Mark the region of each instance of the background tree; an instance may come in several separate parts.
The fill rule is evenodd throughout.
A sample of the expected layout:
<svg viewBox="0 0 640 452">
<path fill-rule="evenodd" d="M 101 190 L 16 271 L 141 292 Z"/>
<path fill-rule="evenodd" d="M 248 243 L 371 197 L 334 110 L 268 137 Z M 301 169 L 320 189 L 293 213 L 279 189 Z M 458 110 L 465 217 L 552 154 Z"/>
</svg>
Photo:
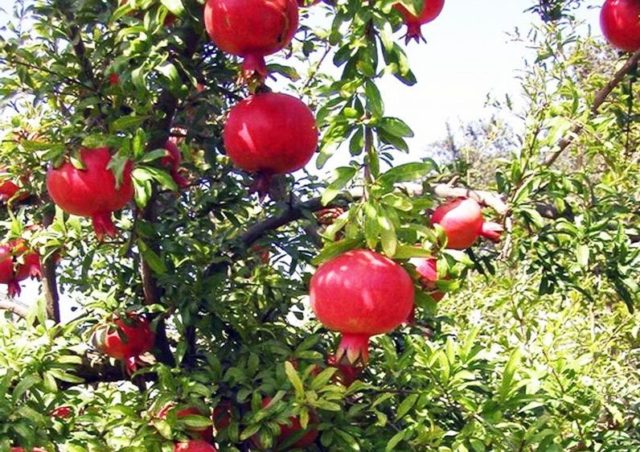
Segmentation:
<svg viewBox="0 0 640 452">
<path fill-rule="evenodd" d="M 640 322 L 635 311 L 639 295 L 638 169 L 635 73 L 640 52 L 620 54 L 599 40 L 575 34 L 573 11 L 586 5 L 575 1 L 531 2 L 536 28 L 524 38 L 538 50 L 521 83 L 527 102 L 521 135 L 496 122 L 473 127 L 467 144 L 445 147 L 464 150 L 444 157 L 434 148 L 428 160 L 394 165 L 412 132 L 401 119 L 387 116 L 376 82 L 387 73 L 410 85 L 416 83 L 401 42 L 402 16 L 392 7 L 396 1 L 339 0 L 300 9 L 300 27 L 289 48 L 266 61 L 275 78 L 239 80 L 240 59 L 228 55 L 210 41 L 203 22 L 203 4 L 195 0 L 26 0 L 17 2 L 1 45 L 4 138 L 0 150 L 3 178 L 23 190 L 8 195 L 1 216 L 9 278 L 28 262 L 14 240 L 21 239 L 41 256 L 42 295 L 30 309 L 3 298 L 0 334 L 0 451 L 15 446 L 75 451 L 168 450 L 188 439 L 210 440 L 212 426 L 219 450 L 476 450 L 633 450 L 640 445 L 638 418 Z M 307 309 L 310 278 L 320 264 L 353 248 L 369 248 L 391 257 L 409 271 L 416 288 L 416 318 L 392 333 L 373 338 L 368 366 L 333 358 L 337 336 L 321 326 Z M 328 182 L 308 165 L 303 172 L 273 177 L 266 193 L 253 194 L 254 176 L 235 168 L 226 154 L 222 134 L 229 109 L 255 90 L 294 94 L 313 109 L 321 136 L 316 166 L 334 166 L 335 155 L 352 155 Z M 89 220 L 66 214 L 51 201 L 45 182 L 48 167 L 87 168 L 81 147 L 109 147 L 114 156 L 109 167 L 121 182 L 127 176 L 125 161 L 132 160 L 135 200 L 114 215 L 119 236 L 96 239 Z M 465 251 L 447 249 L 442 227 L 431 225 L 426 211 L 459 196 L 475 198 L 506 231 L 500 245 L 481 242 Z M 437 258 L 437 281 L 420 281 L 412 258 Z M 79 309 L 61 319 L 61 306 L 76 302 Z M 421 10 L 423 1 L 398 0 L 411 11 Z M 120 342 L 126 350 L 117 354 L 111 344 Z"/>
</svg>

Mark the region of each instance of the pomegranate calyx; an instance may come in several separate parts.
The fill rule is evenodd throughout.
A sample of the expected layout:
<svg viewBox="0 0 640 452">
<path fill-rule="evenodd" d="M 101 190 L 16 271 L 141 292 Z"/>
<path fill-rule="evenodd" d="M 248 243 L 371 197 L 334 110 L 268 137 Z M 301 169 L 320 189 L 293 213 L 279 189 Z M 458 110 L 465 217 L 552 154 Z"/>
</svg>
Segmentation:
<svg viewBox="0 0 640 452">
<path fill-rule="evenodd" d="M 18 282 L 14 279 L 8 283 L 8 294 L 10 298 L 13 298 L 20 295 L 21 293 L 21 288 Z"/>
<path fill-rule="evenodd" d="M 98 240 L 103 241 L 105 235 L 109 237 L 117 237 L 117 231 L 115 226 L 111 218 L 111 212 L 101 212 L 93 215 L 92 220 L 93 227 Z"/>
<path fill-rule="evenodd" d="M 347 363 L 352 365 L 360 362 L 364 365 L 366 365 L 369 359 L 368 349 L 370 336 L 365 334 L 354 334 L 344 333 L 342 337 L 338 348 L 335 357 L 336 362 L 339 363 L 346 359 Z"/>
<path fill-rule="evenodd" d="M 490 240 L 497 242 L 500 240 L 501 234 L 504 230 L 501 224 L 493 222 L 483 222 L 481 229 L 481 236 Z"/>
<path fill-rule="evenodd" d="M 265 80 L 267 76 L 268 72 L 264 56 L 255 54 L 250 54 L 245 56 L 241 66 L 242 76 L 244 80 L 250 80 L 255 77 L 260 83 Z"/>
<path fill-rule="evenodd" d="M 412 22 L 406 22 L 407 30 L 405 37 L 405 44 L 409 44 L 413 39 L 417 42 L 421 42 L 426 43 L 426 40 L 422 34 L 421 28 L 421 24 Z"/>
</svg>

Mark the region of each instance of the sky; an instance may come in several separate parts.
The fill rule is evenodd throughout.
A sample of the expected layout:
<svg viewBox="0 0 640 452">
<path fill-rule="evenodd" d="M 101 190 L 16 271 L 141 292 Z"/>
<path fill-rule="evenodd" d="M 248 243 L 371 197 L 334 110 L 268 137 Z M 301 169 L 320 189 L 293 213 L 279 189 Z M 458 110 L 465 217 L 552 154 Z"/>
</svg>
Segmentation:
<svg viewBox="0 0 640 452">
<path fill-rule="evenodd" d="M 532 4 L 532 0 L 446 0 L 443 12 L 435 21 L 422 27 L 427 44 L 411 42 L 406 48 L 411 65 L 418 80 L 418 85 L 407 87 L 393 77 L 384 78 L 379 85 L 385 102 L 387 115 L 402 118 L 411 126 L 415 134 L 409 141 L 412 159 L 423 157 L 429 144 L 445 137 L 448 121 L 453 126 L 491 115 L 485 105 L 488 94 L 501 99 L 507 93 L 518 101 L 520 90 L 517 77 L 531 51 L 525 45 L 512 42 L 508 35 L 517 28 L 525 32 L 536 17 L 523 11 Z M 584 20 L 598 33 L 597 23 L 598 9 L 585 10 Z M 20 300 L 26 302 L 34 301 L 37 292 L 37 284 L 28 284 Z M 1 7 L 9 9 L 15 0 L 2 0 Z M 0 24 L 4 23 L 7 16 L 0 12 Z"/>
</svg>

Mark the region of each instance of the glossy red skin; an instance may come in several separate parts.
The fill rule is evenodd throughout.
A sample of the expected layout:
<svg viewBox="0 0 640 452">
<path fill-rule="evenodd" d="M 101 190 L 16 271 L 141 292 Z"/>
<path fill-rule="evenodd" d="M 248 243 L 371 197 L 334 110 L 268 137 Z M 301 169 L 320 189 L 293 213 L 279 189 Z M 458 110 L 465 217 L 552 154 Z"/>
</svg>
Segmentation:
<svg viewBox="0 0 640 452">
<path fill-rule="evenodd" d="M 40 258 L 37 253 L 30 251 L 25 241 L 21 239 L 17 239 L 5 244 L 0 245 L 0 284 L 8 284 L 9 296 L 12 297 L 19 295 L 21 291 L 19 281 L 23 281 L 29 277 L 37 278 L 41 278 L 41 269 Z"/>
<path fill-rule="evenodd" d="M 319 434 L 318 430 L 310 427 L 318 421 L 316 414 L 311 412 L 310 417 L 310 421 L 305 434 L 297 441 L 290 446 L 292 448 L 305 448 L 311 446 L 316 440 Z M 280 426 L 280 434 L 275 442 L 279 445 L 284 443 L 292 436 L 303 430 L 299 420 L 297 417 L 289 417 L 290 425 L 282 424 Z M 262 402 L 262 407 L 265 407 L 273 400 L 269 397 L 265 397 Z M 253 440 L 259 445 L 257 438 Z"/>
<path fill-rule="evenodd" d="M 352 363 L 360 357 L 365 363 L 368 359 L 368 341 L 370 336 L 387 333 L 395 329 L 406 320 L 414 305 L 414 289 L 411 277 L 400 265 L 382 255 L 369 250 L 360 249 L 347 252 L 323 264 L 312 277 L 310 284 L 310 304 L 319 321 L 327 328 L 342 333 L 342 340 L 336 358 L 339 362 L 345 352 Z"/>
<path fill-rule="evenodd" d="M 189 440 L 189 441 L 177 443 L 174 446 L 174 452 L 218 452 L 218 450 L 212 445 L 205 441 L 201 440 Z"/>
<path fill-rule="evenodd" d="M 609 43 L 616 48 L 630 52 L 634 52 L 640 48 L 640 0 L 607 0 L 602 7 L 600 17 L 600 23 L 603 34 Z"/>
<path fill-rule="evenodd" d="M 161 163 L 164 167 L 168 168 L 173 179 L 177 186 L 181 188 L 186 188 L 189 184 L 188 180 L 183 177 L 180 173 L 180 166 L 182 162 L 182 155 L 176 143 L 170 138 L 165 144 L 165 148 L 167 151 L 167 155 L 161 158 Z"/>
<path fill-rule="evenodd" d="M 205 6 L 204 13 L 205 27 L 210 37 L 220 49 L 227 53 L 246 58 L 243 70 L 247 76 L 250 72 L 258 72 L 263 78 L 266 73 L 264 57 L 282 49 L 290 43 L 297 30 L 298 24 L 298 6 L 296 0 L 208 0 Z"/>
<path fill-rule="evenodd" d="M 292 96 L 279 93 L 260 93 L 243 100 L 232 108 L 224 128 L 223 137 L 227 154 L 236 166 L 248 172 L 268 174 L 281 174 L 293 172 L 305 166 L 313 156 L 318 144 L 318 133 L 314 116 L 308 107 L 300 100 Z"/>
<path fill-rule="evenodd" d="M 199 437 L 201 439 L 210 442 L 213 440 L 213 425 L 211 426 L 199 429 L 189 429 L 188 431 Z M 196 415 L 207 416 L 195 407 L 187 407 L 180 409 L 176 412 L 176 417 L 179 419 L 191 415 Z M 171 410 L 175 409 L 175 405 L 171 404 L 167 404 L 159 411 L 157 416 L 161 419 L 165 419 Z"/>
<path fill-rule="evenodd" d="M 420 276 L 420 283 L 428 292 L 431 297 L 434 301 L 439 301 L 446 295 L 437 289 L 438 274 L 437 267 L 437 259 L 433 258 L 414 258 L 409 261 L 416 267 L 417 272 Z"/>
<path fill-rule="evenodd" d="M 9 201 L 11 199 L 21 190 L 20 187 L 13 182 L 9 180 L 0 181 L 0 201 L 5 202 Z M 23 192 L 14 200 L 18 201 L 22 201 L 28 198 L 30 194 Z"/>
<path fill-rule="evenodd" d="M 480 205 L 475 200 L 469 199 L 456 199 L 440 206 L 434 212 L 431 218 L 432 224 L 439 224 L 444 230 L 448 239 L 447 248 L 462 250 L 471 247 L 481 235 L 482 227 L 484 221 Z"/>
<path fill-rule="evenodd" d="M 121 185 L 117 188 L 114 174 L 107 166 L 111 160 L 111 154 L 108 148 L 101 148 L 91 149 L 83 148 L 79 154 L 86 168 L 82 170 L 76 169 L 71 163 L 67 162 L 57 168 L 49 167 L 46 183 L 49 194 L 53 201 L 67 213 L 92 218 L 96 232 L 100 239 L 104 234 L 113 236 L 116 232 L 111 219 L 111 213 L 121 209 L 132 200 L 134 192 L 131 174 L 133 165 L 129 161 L 124 168 Z"/>
<path fill-rule="evenodd" d="M 106 354 L 116 359 L 123 360 L 141 355 L 151 350 L 155 342 L 155 335 L 151 329 L 148 321 L 139 317 L 132 316 L 130 325 L 125 324 L 122 320 L 118 319 L 114 322 L 116 328 L 110 328 L 104 338 L 103 351 Z M 121 335 L 127 339 L 126 343 L 121 337 Z"/>
<path fill-rule="evenodd" d="M 432 21 L 440 15 L 444 7 L 444 0 L 425 0 L 423 9 L 420 15 L 416 16 L 412 14 L 401 4 L 395 4 L 393 7 L 403 16 L 407 29 L 407 33 L 406 38 L 407 42 L 412 39 L 419 40 L 423 39 L 421 32 L 421 26 Z"/>
</svg>

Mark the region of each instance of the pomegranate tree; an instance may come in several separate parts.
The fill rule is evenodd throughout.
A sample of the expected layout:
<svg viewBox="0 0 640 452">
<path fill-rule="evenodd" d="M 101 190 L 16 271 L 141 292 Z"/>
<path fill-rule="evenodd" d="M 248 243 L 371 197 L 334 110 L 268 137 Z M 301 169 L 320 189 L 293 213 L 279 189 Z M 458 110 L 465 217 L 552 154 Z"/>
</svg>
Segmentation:
<svg viewBox="0 0 640 452">
<path fill-rule="evenodd" d="M 293 172 L 305 166 L 314 154 L 318 144 L 318 133 L 314 116 L 309 108 L 301 100 L 286 94 L 265 92 L 253 95 L 234 106 L 230 112 L 223 133 L 224 144 L 227 154 L 234 164 L 245 171 L 258 174 L 258 191 L 264 191 L 272 175 Z"/>
<path fill-rule="evenodd" d="M 607 0 L 602 7 L 600 17 L 600 23 L 603 34 L 609 43 L 613 46 L 622 50 L 630 52 L 634 52 L 640 48 L 640 0 Z"/>
<path fill-rule="evenodd" d="M 255 75 L 260 79 L 264 79 L 267 73 L 266 63 L 264 57 L 282 49 L 290 43 L 297 30 L 298 24 L 298 6 L 296 0 L 207 0 L 204 11 L 204 20 L 207 32 L 216 45 L 224 52 L 238 56 L 243 57 L 242 71 L 245 78 L 249 78 Z"/>
<path fill-rule="evenodd" d="M 94 343 L 97 349 L 105 354 L 113 358 L 124 362 L 129 372 L 135 372 L 137 369 L 138 357 L 143 354 L 148 352 L 153 348 L 155 341 L 155 335 L 150 326 L 149 322 L 142 317 L 134 314 L 128 314 L 126 321 L 118 318 L 111 324 L 102 325 L 97 328 L 94 335 Z"/>
<path fill-rule="evenodd" d="M 121 180 L 119 184 L 114 174 L 109 167 L 112 157 L 109 149 L 104 147 L 95 149 L 83 148 L 80 152 L 80 157 L 86 169 L 79 169 L 73 166 L 70 162 L 66 162 L 57 168 L 52 167 L 48 170 L 46 182 L 48 192 L 52 200 L 61 208 L 68 213 L 91 218 L 96 235 L 100 241 L 105 235 L 116 236 L 116 230 L 111 218 L 112 212 L 122 209 L 133 197 L 134 192 L 131 174 L 133 165 L 129 161 L 124 167 Z"/>
<path fill-rule="evenodd" d="M 419 15 L 413 15 L 404 5 L 397 3 L 393 7 L 402 15 L 405 24 L 407 28 L 407 32 L 405 38 L 407 43 L 412 39 L 417 41 L 424 40 L 421 30 L 421 26 L 432 21 L 439 16 L 443 9 L 444 5 L 444 0 L 425 0 L 423 8 Z"/>
<path fill-rule="evenodd" d="M 21 291 L 20 282 L 30 277 L 39 279 L 42 277 L 40 257 L 36 252 L 30 249 L 25 241 L 21 239 L 17 239 L 4 244 L 0 245 L 0 284 L 6 284 L 8 287 L 8 293 L 10 298 L 19 295 Z"/>
<path fill-rule="evenodd" d="M 406 320 L 414 305 L 414 291 L 412 279 L 400 265 L 388 258 L 370 250 L 359 249 L 347 252 L 323 264 L 312 277 L 310 285 L 310 298 L 311 306 L 319 321 L 327 328 L 342 333 L 342 339 L 336 354 L 336 362 L 341 362 L 345 354 L 348 362 L 353 363 L 360 360 L 365 364 L 368 360 L 368 343 L 371 336 L 390 332 Z"/>
<path fill-rule="evenodd" d="M 475 200 L 467 198 L 459 198 L 439 206 L 434 212 L 431 217 L 431 223 L 440 225 L 444 230 L 447 237 L 447 248 L 462 250 L 471 247 L 479 237 L 484 237 L 494 241 L 498 241 L 503 230 L 502 226 L 493 222 L 485 222 L 483 216 L 481 207 Z"/>
<path fill-rule="evenodd" d="M 166 419 L 170 412 L 175 411 L 176 418 L 179 419 L 192 415 L 207 416 L 207 414 L 201 412 L 198 408 L 191 406 L 179 408 L 173 403 L 169 403 L 162 408 L 157 414 L 158 419 Z M 187 431 L 197 438 L 210 442 L 213 440 L 213 423 L 211 426 L 198 428 L 188 428 Z"/>
<path fill-rule="evenodd" d="M 161 160 L 161 164 L 168 169 L 174 181 L 179 188 L 187 188 L 190 182 L 182 175 L 180 166 L 182 161 L 182 155 L 174 139 L 169 139 L 165 144 L 165 148 L 167 153 Z"/>
<path fill-rule="evenodd" d="M 212 445 L 205 441 L 201 440 L 188 440 L 190 441 L 181 442 L 174 444 L 174 452 L 217 452 L 217 449 Z"/>
</svg>

